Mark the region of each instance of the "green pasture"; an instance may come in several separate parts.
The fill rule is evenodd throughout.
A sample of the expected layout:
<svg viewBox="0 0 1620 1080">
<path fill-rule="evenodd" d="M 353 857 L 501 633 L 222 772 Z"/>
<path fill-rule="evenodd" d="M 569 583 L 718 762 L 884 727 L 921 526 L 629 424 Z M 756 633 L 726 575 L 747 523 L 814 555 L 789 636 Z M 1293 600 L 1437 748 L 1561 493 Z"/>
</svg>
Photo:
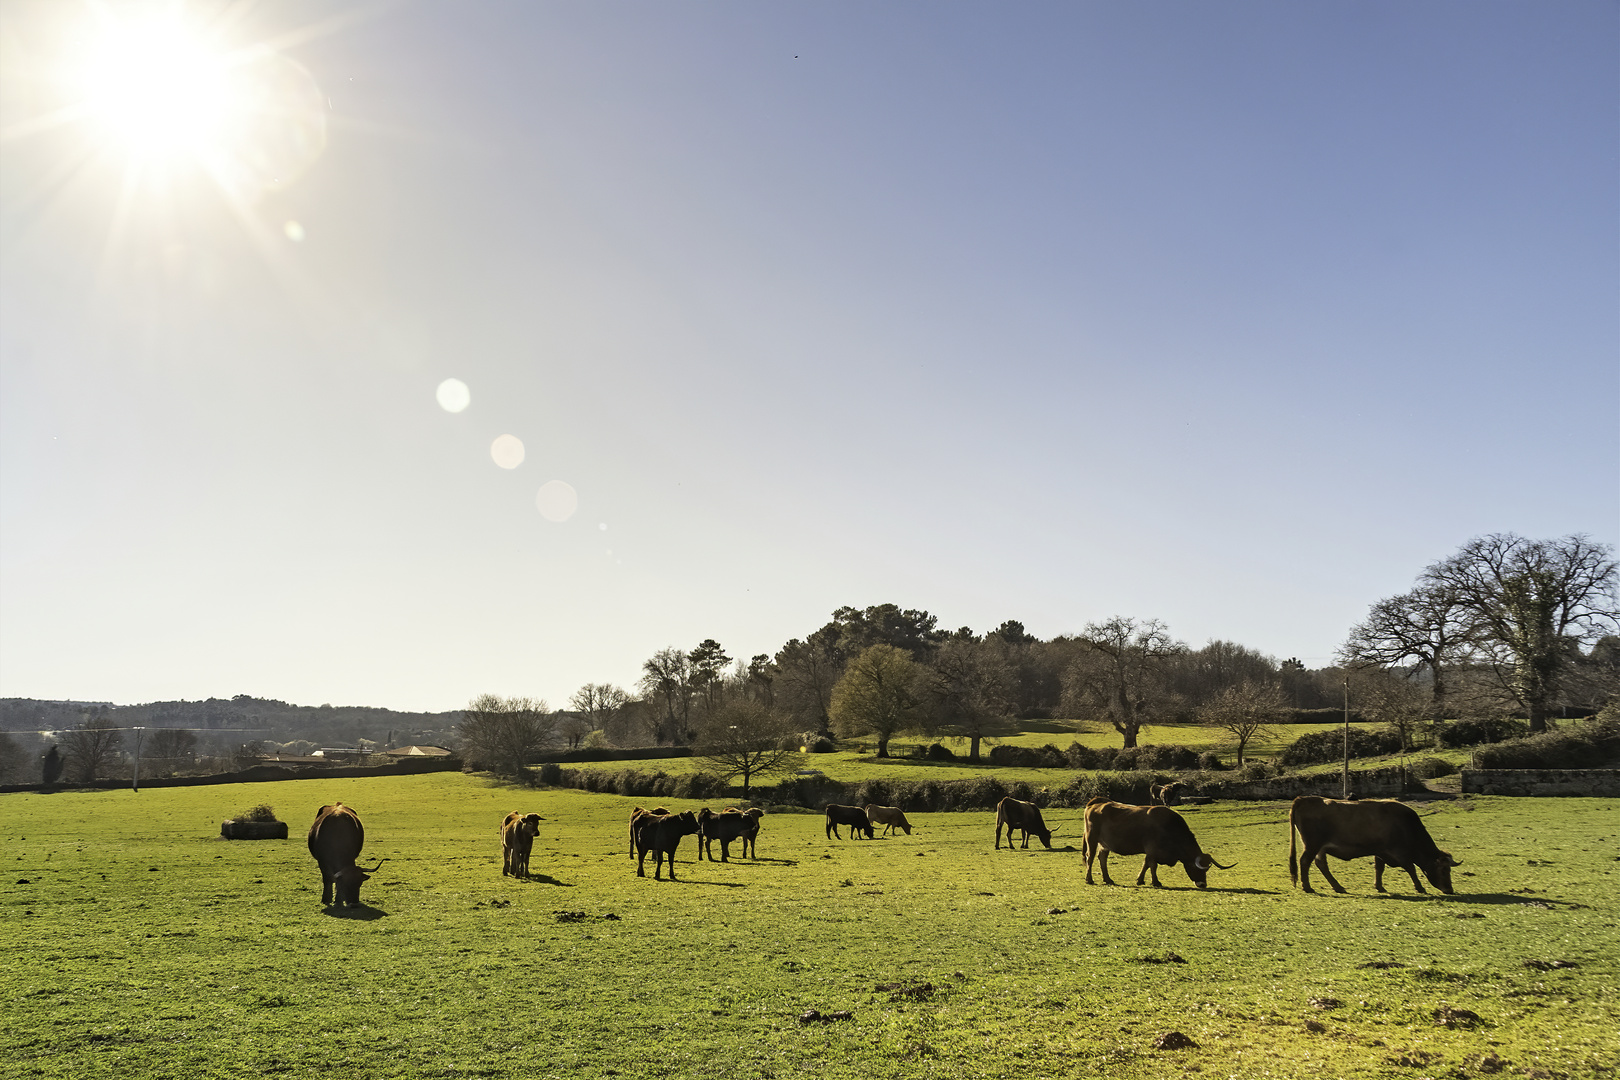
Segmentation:
<svg viewBox="0 0 1620 1080">
<path fill-rule="evenodd" d="M 1115 888 L 1085 885 L 1076 811 L 1053 812 L 1058 851 L 993 850 L 991 813 L 916 815 L 913 835 L 868 841 L 826 841 L 819 815 L 776 813 L 764 819 L 757 860 L 697 864 L 691 838 L 682 847 L 678 883 L 636 877 L 626 844 L 627 799 L 566 790 L 531 792 L 448 772 L 412 777 L 312 780 L 251 785 L 1 796 L 0 963 L 0 1077 L 387 1077 L 1008 1078 L 1613 1076 L 1620 1061 L 1620 945 L 1614 893 L 1620 878 L 1620 800 L 1467 798 L 1421 806 L 1432 834 L 1461 860 L 1456 897 L 1415 896 L 1404 874 L 1387 874 L 1391 895 L 1374 893 L 1369 861 L 1337 867 L 1349 894 L 1304 895 L 1288 885 L 1286 804 L 1211 804 L 1185 813 L 1207 850 L 1235 866 L 1198 892 L 1178 867 L 1164 870 L 1165 890 L 1132 886 L 1140 860 L 1114 860 Z M 322 912 L 318 875 L 301 836 L 318 805 L 339 800 L 357 807 L 368 829 L 367 855 L 388 859 L 354 911 Z M 501 878 L 496 826 L 514 808 L 545 815 L 529 883 Z M 219 821 L 263 801 L 294 825 L 289 841 L 219 841 Z M 1158 1051 L 1154 1040 L 1177 1030 L 1197 1048 Z M 851 1020 L 800 1023 L 807 1009 Z M 1488 1054 L 1507 1064 L 1499 1075 L 1479 1064 Z"/>
</svg>

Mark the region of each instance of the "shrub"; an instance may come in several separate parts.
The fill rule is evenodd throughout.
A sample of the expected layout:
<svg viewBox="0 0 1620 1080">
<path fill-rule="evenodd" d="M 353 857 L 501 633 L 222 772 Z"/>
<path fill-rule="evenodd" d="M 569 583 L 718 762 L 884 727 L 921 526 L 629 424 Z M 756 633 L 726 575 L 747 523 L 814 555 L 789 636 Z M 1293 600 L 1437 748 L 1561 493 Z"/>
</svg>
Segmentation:
<svg viewBox="0 0 1620 1080">
<path fill-rule="evenodd" d="M 1488 769 L 1520 769 L 1593 768 L 1620 757 L 1620 721 L 1605 720 L 1581 723 L 1570 727 L 1484 747 L 1475 752 L 1474 758 L 1478 767 Z"/>
<path fill-rule="evenodd" d="M 1342 760 L 1344 753 L 1344 730 L 1339 729 L 1313 732 L 1300 737 L 1280 754 L 1277 762 L 1288 767 L 1332 762 Z M 1376 756 L 1399 752 L 1401 748 L 1399 736 L 1389 731 L 1370 731 L 1353 727 L 1349 731 L 1351 758 Z"/>
<path fill-rule="evenodd" d="M 993 766 L 1015 766 L 1028 767 L 1035 766 L 1039 760 L 1039 752 L 1031 748 L 1008 744 L 992 746 L 988 756 L 989 763 Z"/>
<path fill-rule="evenodd" d="M 1183 771 L 1198 768 L 1199 753 L 1185 746 L 1175 745 L 1158 746 L 1152 745 L 1139 747 L 1136 757 L 1137 767 L 1144 769 Z"/>
<path fill-rule="evenodd" d="M 1455 774 L 1459 771 L 1456 765 L 1441 758 L 1431 756 L 1418 759 L 1408 765 L 1407 770 L 1410 775 L 1418 779 L 1426 780 Z"/>
<path fill-rule="evenodd" d="M 275 822 L 279 820 L 271 806 L 267 804 L 260 804 L 250 808 L 244 812 L 237 815 L 233 820 L 245 822 Z"/>
<path fill-rule="evenodd" d="M 926 760 L 939 761 L 953 761 L 957 758 L 953 751 L 939 743 L 935 742 L 927 747 L 925 754 Z"/>
<path fill-rule="evenodd" d="M 956 784 L 952 784 L 946 798 L 948 805 L 940 809 L 952 810 L 986 808 L 994 807 L 1000 800 L 1008 795 L 1008 790 L 999 780 L 992 776 L 981 776 Z"/>
<path fill-rule="evenodd" d="M 600 729 L 596 729 L 587 733 L 581 743 L 581 747 L 585 749 L 611 749 L 613 744 L 604 731 Z"/>
<path fill-rule="evenodd" d="M 538 771 L 538 780 L 540 784 L 553 787 L 561 786 L 563 769 L 556 762 L 549 762 L 541 765 Z"/>
<path fill-rule="evenodd" d="M 1075 741 L 1064 752 L 1064 756 L 1069 767 L 1079 769 L 1095 769 L 1099 767 L 1099 756 L 1098 752 Z"/>
<path fill-rule="evenodd" d="M 869 804 L 884 805 L 897 805 L 890 801 L 895 797 L 888 782 L 879 779 L 871 779 L 860 784 L 855 791 L 853 801 L 854 805 L 864 806 Z"/>
<path fill-rule="evenodd" d="M 1132 804 L 1145 804 L 1150 800 L 1149 787 L 1160 779 L 1152 773 L 1136 772 L 1103 771 L 1081 773 L 1054 794 L 1054 804 L 1066 807 L 1083 808 L 1091 798 L 1101 798 Z"/>
<path fill-rule="evenodd" d="M 1454 721 L 1437 726 L 1435 730 L 1437 748 L 1456 748 L 1501 742 L 1529 736 L 1529 728 L 1527 723 L 1504 717 L 1480 717 Z"/>
<path fill-rule="evenodd" d="M 1207 772 L 1219 771 L 1225 768 L 1215 754 L 1211 752 L 1203 752 L 1198 755 L 1196 768 L 1200 771 Z"/>
<path fill-rule="evenodd" d="M 823 735 L 818 735 L 807 744 L 809 753 L 828 753 L 835 752 L 837 748 L 833 740 Z"/>
</svg>

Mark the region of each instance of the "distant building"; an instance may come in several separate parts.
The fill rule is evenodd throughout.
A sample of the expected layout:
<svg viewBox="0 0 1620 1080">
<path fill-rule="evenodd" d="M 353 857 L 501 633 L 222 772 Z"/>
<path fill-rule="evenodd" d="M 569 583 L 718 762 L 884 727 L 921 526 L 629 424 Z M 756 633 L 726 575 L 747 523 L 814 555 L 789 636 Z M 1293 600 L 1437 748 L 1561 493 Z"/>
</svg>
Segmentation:
<svg viewBox="0 0 1620 1080">
<path fill-rule="evenodd" d="M 378 752 L 378 756 L 394 758 L 432 757 L 448 757 L 453 755 L 452 751 L 446 747 L 434 746 L 412 745 Z"/>
</svg>

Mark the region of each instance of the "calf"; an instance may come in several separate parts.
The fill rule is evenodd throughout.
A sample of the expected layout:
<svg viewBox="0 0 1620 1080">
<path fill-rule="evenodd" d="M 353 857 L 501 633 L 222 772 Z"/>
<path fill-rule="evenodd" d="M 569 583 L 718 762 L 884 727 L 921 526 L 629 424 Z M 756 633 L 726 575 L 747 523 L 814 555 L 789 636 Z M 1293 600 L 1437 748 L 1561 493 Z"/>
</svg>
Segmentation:
<svg viewBox="0 0 1620 1080">
<path fill-rule="evenodd" d="M 676 881 L 675 856 L 681 837 L 697 833 L 699 829 L 697 818 L 692 812 L 658 815 L 647 811 L 634 821 L 632 828 L 638 856 L 637 876 L 644 876 L 644 859 L 649 850 L 655 855 L 655 880 L 661 880 L 663 864 L 667 857 L 671 881 Z"/>
<path fill-rule="evenodd" d="M 1225 870 L 1233 867 L 1220 864 L 1201 850 L 1188 824 L 1180 814 L 1166 806 L 1134 806 L 1096 798 L 1086 804 L 1083 849 L 1087 862 L 1087 884 L 1093 884 L 1092 863 L 1100 853 L 1104 884 L 1114 884 L 1108 873 L 1107 860 L 1110 852 L 1122 855 L 1145 855 L 1144 863 L 1136 883 L 1139 887 L 1151 871 L 1153 888 L 1162 887 L 1157 876 L 1157 866 L 1182 863 L 1189 877 L 1198 888 L 1206 888 L 1207 871 L 1213 866 Z"/>
<path fill-rule="evenodd" d="M 637 806 L 632 809 L 629 821 L 629 851 L 631 858 L 637 858 L 637 849 L 635 835 L 636 821 L 640 816 L 648 814 L 661 816 L 666 815 L 670 812 L 664 807 L 656 807 L 650 810 Z"/>
<path fill-rule="evenodd" d="M 1047 850 L 1051 849 L 1051 830 L 1045 825 L 1040 809 L 1033 803 L 1007 797 L 998 802 L 996 824 L 996 850 L 1000 849 L 1001 834 L 1004 826 L 1006 830 L 1008 849 L 1012 850 L 1014 830 L 1023 830 L 1022 848 L 1028 849 L 1030 835 L 1036 836 Z"/>
<path fill-rule="evenodd" d="M 503 876 L 529 877 L 529 863 L 533 841 L 537 835 L 539 822 L 543 819 L 537 813 L 524 815 L 515 811 L 507 815 L 500 828 L 503 850 Z"/>
<path fill-rule="evenodd" d="M 888 835 L 897 827 L 901 829 L 909 836 L 911 827 L 902 810 L 897 807 L 868 804 L 865 808 L 868 818 L 874 825 L 880 824 L 885 826 L 884 835 Z"/>
<path fill-rule="evenodd" d="M 827 838 L 842 838 L 838 831 L 840 825 L 850 827 L 850 836 L 859 839 L 859 832 L 864 831 L 867 839 L 875 838 L 873 826 L 864 809 L 860 807 L 834 804 L 829 804 L 825 810 L 826 823 L 825 832 Z"/>
</svg>

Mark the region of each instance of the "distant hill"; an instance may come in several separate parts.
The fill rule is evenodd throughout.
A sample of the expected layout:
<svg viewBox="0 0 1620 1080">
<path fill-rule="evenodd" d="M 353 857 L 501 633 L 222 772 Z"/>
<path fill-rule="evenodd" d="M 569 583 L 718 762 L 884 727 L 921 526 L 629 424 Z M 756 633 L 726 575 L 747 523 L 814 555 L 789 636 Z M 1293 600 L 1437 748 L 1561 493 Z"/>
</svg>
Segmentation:
<svg viewBox="0 0 1620 1080">
<path fill-rule="evenodd" d="M 392 733 L 394 745 L 413 743 L 442 743 L 461 718 L 460 710 L 440 713 L 401 712 L 379 707 L 296 706 L 277 700 L 238 695 L 230 699 L 211 698 L 204 701 L 172 701 L 120 706 L 103 702 L 50 701 L 20 698 L 0 699 L 0 731 L 34 732 L 60 730 L 78 725 L 87 715 L 104 714 L 121 727 L 135 726 L 184 728 L 196 731 L 240 731 L 240 741 L 269 740 L 280 742 L 301 739 L 324 745 L 354 745 L 359 738 L 385 742 Z"/>
</svg>

